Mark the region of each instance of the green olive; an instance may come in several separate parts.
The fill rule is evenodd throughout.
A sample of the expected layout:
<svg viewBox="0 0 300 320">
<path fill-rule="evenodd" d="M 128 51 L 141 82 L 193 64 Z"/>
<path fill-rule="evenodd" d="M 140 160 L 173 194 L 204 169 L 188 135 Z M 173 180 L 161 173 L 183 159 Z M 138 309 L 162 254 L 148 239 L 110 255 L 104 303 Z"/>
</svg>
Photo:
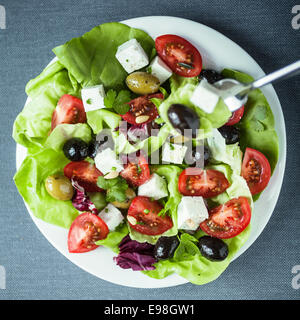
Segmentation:
<svg viewBox="0 0 300 320">
<path fill-rule="evenodd" d="M 133 189 L 129 188 L 125 191 L 125 192 L 127 199 L 125 202 L 121 202 L 117 201 L 112 202 L 113 205 L 118 208 L 123 209 L 128 209 L 130 205 L 133 198 L 135 198 L 136 195 Z"/>
<path fill-rule="evenodd" d="M 69 200 L 73 197 L 73 193 L 74 193 L 72 185 L 69 179 L 62 175 L 56 175 L 58 174 L 54 175 L 48 176 L 45 182 L 45 186 L 48 193 L 54 198 L 58 200 Z"/>
<path fill-rule="evenodd" d="M 157 77 L 156 77 L 151 74 L 144 72 L 134 72 L 127 76 L 126 81 L 128 88 L 132 91 L 137 94 L 145 95 L 146 94 L 150 94 L 154 93 L 158 91 L 160 86 L 160 83 Z"/>
</svg>

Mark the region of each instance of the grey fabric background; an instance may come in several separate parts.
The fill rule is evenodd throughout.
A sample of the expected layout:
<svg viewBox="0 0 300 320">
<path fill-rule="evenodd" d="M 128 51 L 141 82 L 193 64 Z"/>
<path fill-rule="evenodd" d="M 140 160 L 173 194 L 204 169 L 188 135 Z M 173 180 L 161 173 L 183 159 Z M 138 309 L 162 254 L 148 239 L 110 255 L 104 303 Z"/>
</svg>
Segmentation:
<svg viewBox="0 0 300 320">
<path fill-rule="evenodd" d="M 51 246 L 35 226 L 28 214 L 12 180 L 15 170 L 15 143 L 11 137 L 13 121 L 23 107 L 26 98 L 24 87 L 28 80 L 40 73 L 53 56 L 51 49 L 73 37 L 81 35 L 96 25 L 111 21 L 118 21 L 134 17 L 150 15 L 166 15 L 182 17 L 203 23 L 221 32 L 240 45 L 259 62 L 266 73 L 300 58 L 300 30 L 293 30 L 291 26 L 292 8 L 298 2 L 294 1 L 268 0 L 264 1 L 214 0 L 142 0 L 138 1 L 112 0 L 55 1 L 19 0 L 0 0 L 0 5 L 5 5 L 7 17 L 7 30 L 0 30 L 0 138 L 1 143 L 0 158 L 1 177 L 0 184 L 0 264 L 6 268 L 7 277 L 6 290 L 0 290 L 0 299 L 262 299 L 299 299 L 300 291 L 292 288 L 292 267 L 300 264 L 300 198 L 299 194 L 300 178 L 299 165 L 300 139 L 300 77 L 275 85 L 285 115 L 288 143 L 287 167 L 282 191 L 271 220 L 258 240 L 214 282 L 203 286 L 197 286 L 190 284 L 165 289 L 136 289 L 118 286 L 99 279 L 83 271 L 70 262 Z"/>
</svg>

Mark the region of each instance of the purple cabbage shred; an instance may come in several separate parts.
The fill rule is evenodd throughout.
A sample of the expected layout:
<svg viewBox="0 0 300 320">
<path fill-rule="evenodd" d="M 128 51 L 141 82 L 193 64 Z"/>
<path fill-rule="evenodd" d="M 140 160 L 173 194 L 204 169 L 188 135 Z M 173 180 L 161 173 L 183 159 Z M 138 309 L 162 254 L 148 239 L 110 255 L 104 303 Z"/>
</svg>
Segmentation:
<svg viewBox="0 0 300 320">
<path fill-rule="evenodd" d="M 131 269 L 135 271 L 148 270 L 155 270 L 155 266 L 152 265 L 158 261 L 154 258 L 153 253 L 154 245 L 147 243 L 140 243 L 134 240 L 130 239 L 129 235 L 125 236 L 119 245 L 120 252 L 117 257 L 114 258 L 118 266 L 124 269 Z"/>
<path fill-rule="evenodd" d="M 88 211 L 93 213 L 94 214 L 98 215 L 98 211 L 94 204 L 89 198 L 86 194 L 84 188 L 79 185 L 78 182 L 72 179 L 72 184 L 75 189 L 75 191 L 74 195 L 72 199 L 72 203 L 75 208 L 79 211 Z"/>
</svg>

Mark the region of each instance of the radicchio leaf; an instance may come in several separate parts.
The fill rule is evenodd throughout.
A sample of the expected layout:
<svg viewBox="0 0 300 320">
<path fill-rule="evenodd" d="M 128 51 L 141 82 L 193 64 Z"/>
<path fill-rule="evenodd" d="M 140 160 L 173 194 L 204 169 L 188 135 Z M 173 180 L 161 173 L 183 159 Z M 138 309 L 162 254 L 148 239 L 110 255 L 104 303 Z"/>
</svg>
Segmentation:
<svg viewBox="0 0 300 320">
<path fill-rule="evenodd" d="M 72 203 L 75 208 L 79 211 L 88 211 L 93 213 L 94 214 L 98 215 L 98 211 L 94 204 L 85 193 L 84 188 L 79 185 L 78 182 L 72 179 L 72 184 L 75 189 L 75 193 L 72 199 Z"/>
<path fill-rule="evenodd" d="M 141 140 L 141 141 L 146 139 L 149 137 L 148 128 L 147 124 L 143 124 L 141 125 L 132 125 L 127 132 L 128 140 L 131 140 L 135 142 L 139 140 Z"/>
<path fill-rule="evenodd" d="M 125 236 L 119 245 L 120 252 L 117 257 L 114 258 L 118 266 L 124 269 L 131 269 L 135 271 L 148 270 L 155 270 L 155 266 L 152 265 L 157 261 L 153 255 L 154 246 L 148 243 L 140 243 L 134 240 L 130 239 L 129 235 Z"/>
</svg>

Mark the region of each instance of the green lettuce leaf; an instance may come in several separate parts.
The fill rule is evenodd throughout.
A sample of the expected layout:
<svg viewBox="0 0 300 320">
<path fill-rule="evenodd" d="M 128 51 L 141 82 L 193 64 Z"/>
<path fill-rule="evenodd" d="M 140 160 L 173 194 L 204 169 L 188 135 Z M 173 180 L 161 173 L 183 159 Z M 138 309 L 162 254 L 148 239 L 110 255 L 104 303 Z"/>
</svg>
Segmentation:
<svg viewBox="0 0 300 320">
<path fill-rule="evenodd" d="M 160 236 L 173 236 L 178 233 L 177 224 L 177 207 L 182 197 L 178 190 L 178 178 L 182 170 L 178 167 L 174 165 L 159 165 L 153 167 L 153 171 L 159 175 L 165 177 L 166 179 L 169 193 L 169 197 L 166 205 L 169 210 L 165 213 L 172 217 L 173 227 L 161 235 L 157 236 L 152 236 L 144 235 L 134 230 L 128 225 L 130 234 L 130 238 L 139 242 L 147 242 L 155 245 Z"/>
<path fill-rule="evenodd" d="M 194 237 L 186 233 L 183 233 L 180 237 L 180 243 L 174 253 L 173 259 L 177 261 L 184 261 L 189 259 L 197 254 L 200 254 L 200 251 L 196 244 L 199 241 Z"/>
<path fill-rule="evenodd" d="M 73 91 L 79 93 L 80 87 L 73 77 L 70 76 L 67 71 L 62 64 L 58 61 L 54 61 L 42 71 L 40 75 L 33 79 L 28 82 L 25 90 L 28 96 L 33 99 L 43 94 L 50 89 L 52 94 L 50 95 L 52 99 L 56 100 L 54 96 L 61 96 L 61 92 L 63 93 L 67 91 L 72 87 Z"/>
<path fill-rule="evenodd" d="M 117 177 L 112 179 L 106 179 L 102 176 L 101 175 L 98 179 L 97 185 L 102 189 L 106 190 L 106 201 L 108 202 L 112 202 L 117 201 L 122 202 L 126 201 L 127 197 L 126 196 L 126 190 L 128 189 L 128 185 L 125 179 L 124 179 L 120 176 Z"/>
<path fill-rule="evenodd" d="M 234 144 L 227 145 L 225 140 L 221 134 L 217 129 L 213 129 L 212 136 L 208 137 L 206 140 L 211 153 L 211 158 L 213 162 L 218 163 L 224 163 L 229 165 L 233 171 L 239 175 L 241 173 L 242 157 L 242 153 L 238 143 Z"/>
<path fill-rule="evenodd" d="M 100 211 L 105 208 L 107 204 L 106 199 L 106 195 L 104 193 L 98 192 L 88 192 L 87 194 L 89 198 L 93 203 L 97 209 L 99 211 Z"/>
<path fill-rule="evenodd" d="M 229 165 L 225 164 L 219 164 L 217 165 L 212 165 L 208 166 L 209 169 L 213 169 L 224 173 L 230 184 L 226 191 L 219 195 L 215 197 L 208 199 L 210 203 L 212 200 L 215 205 L 223 204 L 231 199 L 241 197 L 239 196 L 247 197 L 252 208 L 253 208 L 253 199 L 250 191 L 246 181 L 244 178 L 232 170 Z"/>
<path fill-rule="evenodd" d="M 88 143 L 92 140 L 92 132 L 90 127 L 86 124 L 79 123 L 77 124 L 61 124 L 59 125 L 55 128 L 47 139 L 45 143 L 45 147 L 54 149 L 56 151 L 61 151 L 66 141 L 72 138 L 79 138 Z"/>
<path fill-rule="evenodd" d="M 154 40 L 148 34 L 141 30 L 130 27 L 120 23 L 115 22 L 99 25 L 79 38 L 75 38 L 60 46 L 52 49 L 60 61 L 83 87 L 101 84 L 103 84 L 106 90 L 111 89 L 115 89 L 119 90 L 125 87 L 126 72 L 115 57 L 118 46 L 131 39 L 135 38 L 141 45 L 145 51 L 148 57 L 152 56 L 154 47 Z"/>
<path fill-rule="evenodd" d="M 228 189 L 226 189 L 226 193 L 227 193 L 230 199 L 241 197 L 245 197 L 248 198 L 250 205 L 252 208 L 253 210 L 253 200 L 252 195 L 247 184 L 246 180 L 241 176 L 233 172 L 231 178 L 233 182 L 232 183 Z"/>
<path fill-rule="evenodd" d="M 16 142 L 30 149 L 37 151 L 44 146 L 51 128 L 51 123 L 52 115 L 58 101 L 63 94 L 70 94 L 76 96 L 79 94 L 79 88 L 74 81 L 72 82 L 69 77 L 67 70 L 57 61 L 52 64 L 48 67 L 37 77 L 29 82 L 26 87 L 26 91 L 31 100 L 24 108 L 22 112 L 17 117 L 14 123 L 13 132 L 13 137 Z"/>
<path fill-rule="evenodd" d="M 105 128 L 114 129 L 118 127 L 121 120 L 121 116 L 111 111 L 104 109 L 97 109 L 99 110 L 90 111 L 86 113 L 87 117 L 87 121 L 88 125 L 92 128 L 94 134 L 98 134 L 100 132 Z"/>
<path fill-rule="evenodd" d="M 241 172 L 242 160 L 242 153 L 238 143 L 229 145 L 226 145 L 225 139 L 223 137 L 217 129 L 214 129 L 211 137 L 207 138 L 206 141 L 210 149 L 211 155 L 211 159 L 210 163 L 215 163 L 208 166 L 208 168 L 223 172 L 230 184 L 230 187 L 226 189 L 226 191 L 219 195 L 213 198 L 209 199 L 209 202 L 212 201 L 217 204 L 222 204 L 233 198 L 236 198 L 240 196 L 244 196 L 248 198 L 252 207 L 253 205 L 253 201 L 251 193 L 246 182 L 244 178 L 240 176 Z"/>
<path fill-rule="evenodd" d="M 71 200 L 66 201 L 56 200 L 49 195 L 45 187 L 45 181 L 48 176 L 54 174 L 59 173 L 63 174 L 63 167 L 70 161 L 66 158 L 65 158 L 62 152 L 57 152 L 52 149 L 44 149 L 44 150 L 32 156 L 27 156 L 14 178 L 15 183 L 20 193 L 36 217 L 45 221 L 46 222 L 66 228 L 69 228 L 73 221 L 77 217 L 78 213 L 77 211 L 73 206 Z"/>
<path fill-rule="evenodd" d="M 127 235 L 129 231 L 127 226 L 126 223 L 123 223 L 116 228 L 115 231 L 109 233 L 106 239 L 100 240 L 95 243 L 98 245 L 102 245 L 106 247 L 111 249 L 113 252 L 118 253 L 119 253 L 119 248 L 118 246 L 122 239 Z"/>
</svg>

